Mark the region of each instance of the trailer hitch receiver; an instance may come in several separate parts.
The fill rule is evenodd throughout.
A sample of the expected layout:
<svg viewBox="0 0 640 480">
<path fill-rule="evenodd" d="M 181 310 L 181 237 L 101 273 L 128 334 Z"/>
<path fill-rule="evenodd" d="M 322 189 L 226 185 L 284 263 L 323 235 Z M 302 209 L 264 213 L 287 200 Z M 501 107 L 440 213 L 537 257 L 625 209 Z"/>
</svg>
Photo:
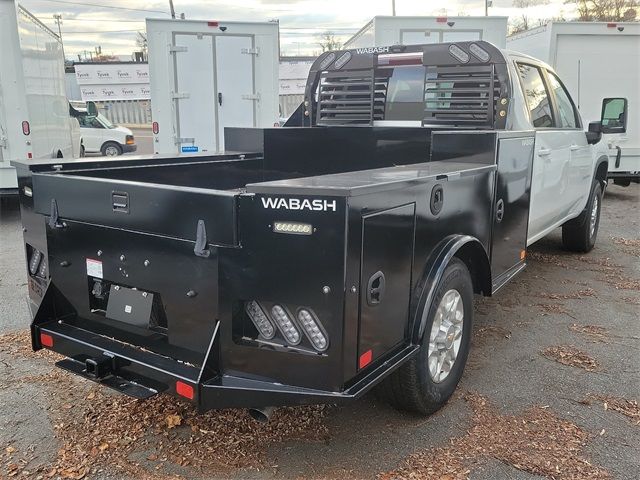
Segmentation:
<svg viewBox="0 0 640 480">
<path fill-rule="evenodd" d="M 111 374 L 112 372 L 112 358 L 106 357 L 101 359 L 91 358 L 87 358 L 85 361 L 86 374 L 96 379 L 101 379 Z"/>
</svg>

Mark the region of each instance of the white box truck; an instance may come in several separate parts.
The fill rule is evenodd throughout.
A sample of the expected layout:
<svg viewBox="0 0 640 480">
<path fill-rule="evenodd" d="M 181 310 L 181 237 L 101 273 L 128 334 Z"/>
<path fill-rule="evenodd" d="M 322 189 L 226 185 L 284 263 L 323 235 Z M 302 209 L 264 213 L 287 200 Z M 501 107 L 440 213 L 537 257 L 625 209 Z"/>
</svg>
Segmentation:
<svg viewBox="0 0 640 480">
<path fill-rule="evenodd" d="M 632 181 L 640 181 L 640 23 L 634 22 L 615 23 L 597 22 L 551 22 L 546 25 L 508 37 L 507 47 L 543 60 L 555 68 L 569 90 L 584 118 L 600 118 L 603 99 L 623 97 L 627 99 L 629 116 L 626 133 L 604 135 L 609 145 L 609 170 L 608 177 L 618 184 L 627 186 Z M 611 108 L 617 105 L 613 102 Z"/>
<path fill-rule="evenodd" d="M 351 38 L 345 42 L 344 48 L 350 49 L 399 45 L 416 45 L 436 43 L 481 40 L 488 41 L 501 48 L 505 47 L 506 42 L 508 17 L 495 16 L 487 17 L 457 16 L 453 17 L 439 16 L 376 16 Z"/>
<path fill-rule="evenodd" d="M 154 145 L 154 153 L 171 154 L 224 151 L 224 127 L 270 127 L 278 124 L 279 23 L 275 22 L 259 23 L 160 19 L 147 19 L 146 24 L 149 53 L 149 64 Z"/>
<path fill-rule="evenodd" d="M 77 158 L 80 154 L 81 141 L 78 120 L 70 115 L 70 108 L 65 92 L 64 62 L 60 40 L 56 34 L 20 5 L 16 5 L 13 0 L 0 0 L 0 194 L 17 193 L 16 170 L 9 164 L 13 160 L 59 158 Z"/>
</svg>

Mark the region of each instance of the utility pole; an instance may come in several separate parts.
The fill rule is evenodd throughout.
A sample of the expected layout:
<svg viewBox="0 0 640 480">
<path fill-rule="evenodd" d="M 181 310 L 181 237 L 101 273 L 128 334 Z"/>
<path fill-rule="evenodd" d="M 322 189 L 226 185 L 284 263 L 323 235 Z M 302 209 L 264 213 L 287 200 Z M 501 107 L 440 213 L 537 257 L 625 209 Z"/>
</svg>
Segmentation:
<svg viewBox="0 0 640 480">
<path fill-rule="evenodd" d="M 395 0 L 392 0 L 392 16 L 396 16 L 396 11 Z"/>
<path fill-rule="evenodd" d="M 174 19 L 176 18 L 175 11 L 174 7 L 173 0 L 169 0 L 170 11 L 172 19 Z"/>
<path fill-rule="evenodd" d="M 492 5 L 492 0 L 485 0 L 485 16 L 488 16 L 488 10 Z"/>
<path fill-rule="evenodd" d="M 64 50 L 64 46 L 61 31 L 62 18 L 62 14 L 54 14 L 53 17 L 58 27 L 59 36 L 61 44 L 61 46 L 63 57 L 63 65 L 66 61 L 65 53 Z"/>
</svg>

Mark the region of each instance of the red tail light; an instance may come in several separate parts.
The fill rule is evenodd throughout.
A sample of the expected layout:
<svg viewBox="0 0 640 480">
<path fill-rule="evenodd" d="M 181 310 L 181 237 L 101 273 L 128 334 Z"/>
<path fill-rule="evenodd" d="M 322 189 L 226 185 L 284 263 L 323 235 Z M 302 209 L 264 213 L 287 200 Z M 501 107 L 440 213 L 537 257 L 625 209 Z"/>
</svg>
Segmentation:
<svg viewBox="0 0 640 480">
<path fill-rule="evenodd" d="M 190 400 L 193 400 L 194 396 L 194 390 L 193 386 L 181 381 L 177 381 L 175 386 L 177 394 Z"/>
<path fill-rule="evenodd" d="M 40 335 L 40 342 L 43 347 L 53 348 L 53 342 L 54 344 L 53 338 L 52 336 L 46 333 L 41 332 Z"/>
<path fill-rule="evenodd" d="M 437 17 L 436 22 L 439 23 L 447 23 L 448 19 L 447 17 Z"/>
<path fill-rule="evenodd" d="M 152 125 L 152 130 L 153 134 L 158 134 L 159 132 L 159 126 L 158 122 L 153 122 Z"/>
<path fill-rule="evenodd" d="M 208 26 L 213 27 L 217 27 L 219 26 L 219 22 L 215 21 L 208 21 L 207 24 Z"/>
<path fill-rule="evenodd" d="M 25 135 L 29 135 L 30 133 L 30 125 L 28 121 L 23 121 L 22 124 L 22 133 Z"/>
</svg>

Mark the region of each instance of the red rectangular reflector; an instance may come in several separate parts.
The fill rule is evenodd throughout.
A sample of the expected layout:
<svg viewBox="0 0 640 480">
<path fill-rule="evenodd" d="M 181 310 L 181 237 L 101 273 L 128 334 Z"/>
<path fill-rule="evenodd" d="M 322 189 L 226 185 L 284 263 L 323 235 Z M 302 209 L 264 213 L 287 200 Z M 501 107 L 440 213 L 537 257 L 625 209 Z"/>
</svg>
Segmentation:
<svg viewBox="0 0 640 480">
<path fill-rule="evenodd" d="M 53 348 L 53 338 L 51 335 L 44 333 L 40 332 L 40 342 L 43 347 Z"/>
<path fill-rule="evenodd" d="M 437 23 L 446 23 L 448 19 L 446 18 L 448 17 L 437 17 L 436 20 Z"/>
<path fill-rule="evenodd" d="M 617 26 L 617 24 L 615 23 L 607 23 L 607 27 L 610 28 L 616 28 Z"/>
<path fill-rule="evenodd" d="M 215 21 L 208 21 L 207 24 L 208 26 L 213 27 L 217 27 L 219 26 L 219 22 Z"/>
<path fill-rule="evenodd" d="M 193 400 L 194 396 L 194 390 L 193 386 L 181 381 L 177 381 L 176 384 L 176 392 L 177 394 L 186 398 L 190 400 Z"/>
<path fill-rule="evenodd" d="M 359 359 L 359 368 L 361 369 L 368 365 L 372 360 L 372 350 L 370 349 L 361 355 Z"/>
</svg>

